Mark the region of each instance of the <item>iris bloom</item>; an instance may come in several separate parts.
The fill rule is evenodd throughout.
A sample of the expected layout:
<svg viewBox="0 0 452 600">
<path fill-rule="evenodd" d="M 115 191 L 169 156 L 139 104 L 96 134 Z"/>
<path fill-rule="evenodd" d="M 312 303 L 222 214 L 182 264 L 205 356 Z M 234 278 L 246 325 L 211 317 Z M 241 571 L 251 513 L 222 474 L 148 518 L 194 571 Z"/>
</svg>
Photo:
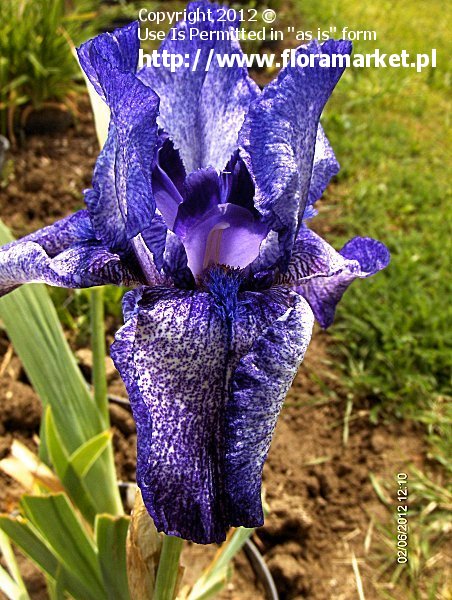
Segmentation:
<svg viewBox="0 0 452 600">
<path fill-rule="evenodd" d="M 222 542 L 229 526 L 256 527 L 263 523 L 260 479 L 279 411 L 310 340 L 314 317 L 325 327 L 331 324 L 337 303 L 350 282 L 373 274 L 387 265 L 390 256 L 382 243 L 368 238 L 354 238 L 338 252 L 307 227 L 306 220 L 315 215 L 314 205 L 339 167 L 319 122 L 321 112 L 344 69 L 333 67 L 287 67 L 261 92 L 242 67 L 219 68 L 213 59 L 207 72 L 205 66 L 211 48 L 217 53 L 240 53 L 238 42 L 230 41 L 164 41 L 162 50 L 200 58 L 196 69 L 145 68 L 137 72 L 139 46 L 137 22 L 109 34 L 103 34 L 81 46 L 79 56 L 83 69 L 111 112 L 108 138 L 95 166 L 92 188 L 85 192 L 86 208 L 0 250 L 0 291 L 5 294 L 26 281 L 75 288 L 107 284 L 133 286 L 124 299 L 125 324 L 116 335 L 111 354 L 128 390 L 138 433 L 137 479 L 147 508 L 159 530 L 201 543 Z M 218 22 L 218 6 L 195 1 L 188 10 L 211 8 L 214 21 L 176 24 L 177 29 L 227 30 L 235 24 Z M 297 49 L 297 54 L 345 54 L 351 51 L 349 42 L 329 40 L 320 46 L 316 41 Z"/>
</svg>

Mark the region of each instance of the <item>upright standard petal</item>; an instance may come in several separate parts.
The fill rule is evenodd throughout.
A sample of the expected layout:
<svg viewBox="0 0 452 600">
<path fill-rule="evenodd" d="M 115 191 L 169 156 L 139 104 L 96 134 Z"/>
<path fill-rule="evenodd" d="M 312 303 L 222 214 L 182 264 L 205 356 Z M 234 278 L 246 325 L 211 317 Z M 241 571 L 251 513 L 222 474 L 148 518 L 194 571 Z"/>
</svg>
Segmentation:
<svg viewBox="0 0 452 600">
<path fill-rule="evenodd" d="M 194 23 L 180 22 L 175 26 L 161 46 L 160 51 L 181 56 L 190 63 L 188 67 L 183 65 L 171 72 L 170 68 L 158 67 L 143 67 L 138 76 L 157 93 L 161 100 L 159 124 L 170 136 L 181 155 L 187 172 L 211 166 L 219 171 L 223 170 L 237 147 L 238 135 L 250 103 L 259 94 L 259 89 L 248 75 L 246 67 L 219 65 L 218 60 L 242 54 L 240 46 L 236 40 L 218 39 L 223 34 L 229 34 L 240 22 L 224 20 L 227 16 L 220 6 L 205 1 L 189 3 L 186 12 L 201 15 Z M 195 31 L 208 35 L 209 39 L 201 39 L 200 35 L 193 37 Z"/>
<path fill-rule="evenodd" d="M 317 131 L 312 172 L 308 195 L 306 208 L 310 207 L 320 198 L 327 187 L 329 182 L 339 171 L 339 165 L 329 142 L 321 125 L 319 124 Z"/>
<path fill-rule="evenodd" d="M 99 239 L 109 247 L 121 252 L 127 251 L 130 243 L 126 233 L 126 207 L 121 203 L 116 190 L 116 182 L 115 167 L 118 144 L 116 129 L 111 121 L 109 128 L 108 137 L 96 161 L 92 182 L 93 188 L 85 191 L 84 198 L 94 228 Z"/>
<path fill-rule="evenodd" d="M 334 319 L 336 306 L 349 285 L 357 278 L 365 278 L 373 275 L 384 268 L 389 264 L 390 254 L 386 247 L 380 242 L 371 238 L 357 237 L 348 242 L 340 252 L 335 251 L 325 240 L 307 228 L 303 226 L 298 238 L 286 273 L 275 278 L 278 284 L 288 284 L 307 300 L 317 320 L 325 328 L 331 325 Z"/>
<path fill-rule="evenodd" d="M 111 110 L 111 121 L 108 142 L 96 165 L 94 184 L 95 195 L 88 198 L 88 204 L 94 223 L 106 244 L 124 245 L 124 239 L 130 240 L 150 225 L 155 212 L 155 203 L 152 192 L 151 173 L 157 142 L 157 119 L 159 100 L 155 93 L 138 79 L 135 73 L 138 57 L 139 42 L 137 22 L 109 34 L 103 34 L 83 44 L 78 51 L 81 64 L 88 77 Z"/>
<path fill-rule="evenodd" d="M 295 332 L 301 322 L 294 294 L 282 288 L 261 293 L 239 292 L 240 279 L 235 271 L 228 273 L 220 268 L 206 285 L 205 291 L 186 291 L 163 288 L 145 288 L 129 293 L 125 301 L 125 325 L 118 334 L 112 348 L 112 357 L 127 386 L 138 429 L 138 451 L 137 478 L 145 503 L 159 530 L 201 543 L 221 542 L 230 524 L 239 524 L 245 511 L 251 526 L 261 524 L 260 500 L 256 491 L 261 485 L 262 460 L 268 449 L 276 413 L 304 352 L 308 329 L 312 326 L 312 317 L 307 317 L 296 337 Z M 258 453 L 254 455 L 243 436 L 249 424 L 253 443 L 258 443 Z M 249 485 L 252 498 L 246 498 L 246 490 L 233 473 L 238 467 Z M 277 397 L 264 400 L 265 393 L 275 393 Z M 241 431 L 234 431 L 234 422 Z"/>
<path fill-rule="evenodd" d="M 283 269 L 287 266 L 292 248 L 308 199 L 313 171 L 313 163 L 317 138 L 320 142 L 324 139 L 318 132 L 319 119 L 324 106 L 344 70 L 343 66 L 324 66 L 322 56 L 337 54 L 348 54 L 351 50 L 351 43 L 344 41 L 329 40 L 321 45 L 314 42 L 297 50 L 296 59 L 315 66 L 288 66 L 282 70 L 277 79 L 266 87 L 260 97 L 252 103 L 240 135 L 243 157 L 254 180 L 256 188 L 255 206 L 278 233 L 282 258 L 280 264 Z M 321 168 L 317 169 L 313 181 L 316 187 L 321 188 L 324 183 L 319 183 Z"/>
<path fill-rule="evenodd" d="M 105 82 L 104 73 L 98 70 L 94 57 L 97 55 L 123 73 L 135 73 L 137 69 L 139 49 L 139 39 L 138 35 L 139 23 L 136 21 L 124 27 L 115 30 L 114 32 L 102 34 L 83 44 L 77 50 L 80 63 L 87 76 L 99 95 L 108 103 L 105 91 Z"/>
</svg>

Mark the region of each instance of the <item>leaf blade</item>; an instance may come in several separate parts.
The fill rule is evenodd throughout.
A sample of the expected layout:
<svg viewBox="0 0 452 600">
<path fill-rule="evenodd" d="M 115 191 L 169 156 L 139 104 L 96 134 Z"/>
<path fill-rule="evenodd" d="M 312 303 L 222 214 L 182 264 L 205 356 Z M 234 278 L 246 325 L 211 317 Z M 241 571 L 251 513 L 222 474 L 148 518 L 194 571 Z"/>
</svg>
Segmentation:
<svg viewBox="0 0 452 600">
<path fill-rule="evenodd" d="M 14 555 L 9 538 L 7 536 L 4 532 L 0 530 L 0 549 L 10 575 L 17 587 L 18 593 L 17 598 L 24 600 L 29 598 L 28 594 Z"/>
<path fill-rule="evenodd" d="M 130 600 L 130 596 L 127 575 L 126 548 L 126 540 L 130 519 L 129 517 L 112 517 L 108 515 L 98 515 L 95 524 L 95 537 L 98 550 L 99 562 L 104 583 L 109 600 Z"/>
<path fill-rule="evenodd" d="M 47 541 L 52 551 L 67 571 L 71 572 L 80 579 L 82 583 L 92 591 L 99 600 L 105 596 L 96 550 L 93 541 L 88 535 L 73 510 L 65 494 L 55 494 L 44 496 L 22 496 L 21 503 L 25 515 Z"/>
<path fill-rule="evenodd" d="M 0 317 L 3 321 L 9 337 L 21 361 L 34 388 L 40 397 L 44 407 L 51 406 L 56 427 L 69 454 L 75 451 L 88 440 L 102 432 L 105 428 L 102 419 L 65 338 L 54 306 L 45 287 L 40 283 L 23 286 L 0 300 Z M 120 515 L 123 510 L 117 485 L 112 448 L 110 446 L 93 466 L 86 478 L 85 482 L 95 502 L 97 511 Z M 49 456 L 46 447 L 45 420 L 42 422 L 40 456 L 47 462 Z M 13 238 L 5 226 L 0 220 L 0 244 L 9 243 Z M 100 480 L 104 481 L 104 486 L 97 485 Z"/>
<path fill-rule="evenodd" d="M 112 432 L 108 430 L 95 436 L 86 442 L 73 452 L 69 458 L 69 464 L 71 464 L 77 474 L 82 478 L 86 477 L 93 465 L 109 445 L 112 439 Z"/>
<path fill-rule="evenodd" d="M 0 515 L 0 529 L 6 533 L 17 546 L 50 578 L 54 581 L 58 576 L 60 566 L 57 559 L 49 547 L 29 522 L 22 518 L 14 518 L 4 515 Z M 70 573 L 65 573 L 67 590 L 75 600 L 97 600 L 91 593 L 90 589 L 85 587 L 81 582 Z"/>
</svg>

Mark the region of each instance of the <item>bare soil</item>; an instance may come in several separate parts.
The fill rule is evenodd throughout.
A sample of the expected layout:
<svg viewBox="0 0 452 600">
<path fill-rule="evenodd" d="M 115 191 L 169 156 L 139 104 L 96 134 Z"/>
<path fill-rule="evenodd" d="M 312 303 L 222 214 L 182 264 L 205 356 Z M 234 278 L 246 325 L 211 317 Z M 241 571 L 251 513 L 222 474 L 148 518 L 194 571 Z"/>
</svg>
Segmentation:
<svg viewBox="0 0 452 600">
<path fill-rule="evenodd" d="M 406 423 L 372 426 L 369 419 L 368 405 L 355 406 L 350 420 L 347 444 L 343 440 L 346 399 L 338 374 L 328 354 L 329 335 L 317 329 L 306 357 L 290 392 L 278 423 L 264 475 L 264 483 L 269 511 L 265 526 L 256 532 L 253 539 L 265 558 L 275 580 L 281 599 L 346 600 L 358 598 L 356 565 L 363 583 L 365 598 L 371 600 L 378 597 L 373 582 L 376 569 L 377 524 L 388 520 L 388 513 L 377 497 L 371 482 L 370 473 L 381 479 L 393 479 L 409 462 L 421 467 L 425 456 L 421 432 Z M 0 215 L 17 237 L 68 214 L 83 205 L 81 190 L 89 185 L 97 151 L 96 140 L 88 109 L 83 106 L 73 128 L 64 135 L 29 137 L 23 147 L 13 152 L 8 183 L 0 192 Z M 20 362 L 14 353 L 4 332 L 0 331 L 0 458 L 7 456 L 12 439 L 18 439 L 35 449 L 41 414 L 40 402 L 30 385 Z M 133 420 L 126 410 L 118 406 L 111 406 L 111 413 L 118 478 L 127 481 L 134 481 L 136 435 Z M 241 555 L 236 562 L 236 574 L 220 598 L 230 600 L 254 600 L 264 597 L 245 558 Z M 0 474 L 0 510 L 9 513 L 15 510 L 21 490 L 13 480 Z M 32 599 L 46 598 L 42 579 L 29 562 L 20 559 Z M 199 569 L 214 552 L 215 548 L 198 547 L 190 549 L 190 570 L 195 561 Z M 112 370 L 109 383 L 111 394 L 126 395 L 119 377 Z M 85 372 L 89 378 L 90 362 L 88 349 L 74 347 Z"/>
</svg>

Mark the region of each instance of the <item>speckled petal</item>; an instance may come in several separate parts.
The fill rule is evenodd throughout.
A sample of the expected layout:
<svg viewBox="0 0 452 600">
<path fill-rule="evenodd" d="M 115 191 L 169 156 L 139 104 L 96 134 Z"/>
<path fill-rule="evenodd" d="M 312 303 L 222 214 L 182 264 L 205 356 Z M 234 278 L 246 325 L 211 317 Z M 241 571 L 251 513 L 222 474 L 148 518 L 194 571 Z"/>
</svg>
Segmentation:
<svg viewBox="0 0 452 600">
<path fill-rule="evenodd" d="M 95 223 L 105 220 L 104 227 L 112 230 L 102 233 L 106 243 L 111 243 L 107 239 L 123 241 L 125 236 L 129 240 L 139 234 L 150 224 L 155 212 L 155 203 L 152 192 L 151 178 L 152 166 L 158 138 L 156 120 L 158 112 L 159 99 L 154 92 L 137 78 L 135 71 L 138 58 L 138 25 L 135 23 L 110 34 L 102 34 L 82 45 L 78 51 L 81 65 L 100 95 L 104 98 L 111 111 L 111 122 L 107 148 L 99 159 L 95 175 L 94 188 L 98 194 L 98 200 L 89 202 Z M 116 195 L 118 207 L 112 210 Z"/>
<path fill-rule="evenodd" d="M 283 289 L 269 290 L 264 293 L 225 294 L 221 280 L 208 284 L 205 291 L 186 291 L 163 288 L 141 288 L 126 295 L 124 306 L 126 325 L 118 332 L 111 354 L 128 390 L 138 430 L 138 451 L 137 478 L 145 503 L 159 530 L 201 543 L 221 542 L 230 524 L 240 524 L 242 518 L 260 525 L 261 508 L 256 505 L 255 489 L 260 488 L 263 457 L 269 444 L 278 407 L 301 359 L 312 318 L 306 321 L 295 336 L 295 330 L 301 323 L 298 308 L 301 300 L 294 304 L 295 294 Z M 233 475 L 239 465 L 252 488 L 253 497 L 242 507 L 246 492 Z M 255 454 L 249 446 L 242 453 L 244 431 L 248 422 L 254 442 L 258 444 Z M 232 389 L 238 396 L 233 400 L 230 396 Z M 254 385 L 257 395 L 255 399 L 251 389 Z M 263 396 L 270 393 L 265 405 Z M 233 431 L 235 422 L 240 430 Z M 257 411 L 261 422 L 256 423 Z"/>
<path fill-rule="evenodd" d="M 240 361 L 235 371 L 232 382 L 232 394 L 226 410 L 226 459 L 225 490 L 234 509 L 231 525 L 236 526 L 254 527 L 263 525 L 264 519 L 261 501 L 261 482 L 263 466 L 266 459 L 280 410 L 310 341 L 314 320 L 313 314 L 307 302 L 302 297 L 295 297 L 293 305 L 255 340 L 250 352 Z"/>
<path fill-rule="evenodd" d="M 261 213 L 280 234 L 281 264 L 283 268 L 287 265 L 291 251 L 308 199 L 313 169 L 313 164 L 320 114 L 343 71 L 343 67 L 327 67 L 319 65 L 319 58 L 315 58 L 315 67 L 294 67 L 290 65 L 281 71 L 277 79 L 266 87 L 260 97 L 252 103 L 240 135 L 240 141 L 243 148 L 242 155 L 256 185 L 255 205 Z M 297 57 L 325 54 L 348 54 L 352 48 L 350 42 L 329 40 L 320 46 L 316 41 L 297 50 Z M 319 184 L 315 175 L 313 191 Z"/>
<path fill-rule="evenodd" d="M 203 31 L 225 31 L 237 26 L 238 22 L 219 21 L 225 10 L 220 13 L 218 5 L 203 1 L 189 3 L 187 12 L 203 13 L 205 19 L 194 23 L 182 22 L 177 24 L 171 34 L 162 44 L 160 52 L 166 51 L 173 55 L 189 56 L 190 67 L 182 66 L 171 72 L 169 68 L 159 67 L 144 67 L 139 74 L 140 78 L 158 94 L 161 100 L 159 122 L 162 128 L 167 131 L 179 150 L 187 172 L 211 166 L 218 170 L 223 170 L 237 146 L 237 138 L 250 102 L 259 94 L 258 86 L 248 76 L 246 67 L 219 67 L 216 57 L 242 53 L 238 41 L 217 41 L 190 39 L 190 31 L 197 29 Z M 185 34 L 186 40 L 172 40 L 174 30 L 176 35 Z M 211 60 L 210 68 L 205 69 L 210 56 Z M 210 10 L 210 20 L 206 17 Z"/>
<path fill-rule="evenodd" d="M 227 331 L 214 311 L 207 294 L 182 292 L 174 290 L 154 288 L 146 291 L 137 311 L 118 334 L 111 355 L 127 386 L 138 428 L 138 449 L 137 480 L 141 489 L 144 501 L 159 530 L 188 539 L 221 539 L 224 529 L 224 519 L 217 491 L 221 426 L 219 415 L 223 394 L 227 348 Z"/>
<path fill-rule="evenodd" d="M 116 180 L 115 171 L 116 155 L 118 151 L 118 141 L 115 125 L 111 122 L 107 139 L 97 159 L 93 175 L 93 188 L 85 191 L 84 197 L 97 237 L 110 248 L 120 251 L 127 251 L 130 245 L 126 232 L 126 213 L 127 207 L 121 203 L 116 190 Z"/>
<path fill-rule="evenodd" d="M 72 246 L 51 258 L 37 242 L 25 241 L 16 244 L 8 249 L 0 251 L 0 295 L 4 295 L 24 283 L 40 282 L 55 286 L 71 288 L 80 288 L 106 284 L 129 285 L 134 282 L 134 278 L 121 262 L 118 256 L 96 242 L 86 242 Z"/>
<path fill-rule="evenodd" d="M 119 72 L 128 73 L 135 73 L 137 68 L 139 48 L 139 39 L 138 35 L 139 23 L 136 21 L 124 27 L 117 29 L 110 33 L 104 33 L 81 45 L 77 50 L 80 63 L 87 76 L 99 95 L 106 101 L 104 72 L 98 70 L 96 63 L 93 59 L 96 55 L 117 68 Z"/>
<path fill-rule="evenodd" d="M 110 283 L 128 285 L 138 280 L 123 264 L 118 255 L 112 253 L 97 240 L 87 211 L 82 210 L 38 231 L 4 246 L 0 250 L 0 295 L 4 295 L 24 283 L 33 282 L 42 282 L 61 287 L 86 287 Z"/>
<path fill-rule="evenodd" d="M 373 275 L 387 266 L 390 259 L 390 254 L 386 247 L 380 242 L 371 238 L 357 237 L 349 241 L 339 253 L 317 235 L 309 232 L 302 243 L 297 242 L 288 273 L 283 278 L 279 277 L 279 282 L 290 283 L 298 293 L 304 297 L 309 303 L 317 320 L 325 328 L 331 325 L 334 319 L 336 306 L 349 285 L 357 278 L 365 278 Z"/>
<path fill-rule="evenodd" d="M 294 286 L 303 283 L 312 278 L 330 276 L 344 269 L 345 261 L 344 257 L 322 238 L 306 226 L 302 226 L 298 234 L 287 270 L 284 274 L 277 275 L 276 280 L 276 284 L 287 284 Z"/>
<path fill-rule="evenodd" d="M 96 238 L 87 210 L 81 210 L 52 224 L 34 232 L 18 240 L 16 240 L 0 248 L 0 253 L 12 247 L 25 242 L 35 242 L 41 246 L 48 256 L 52 257 L 76 243 L 91 240 L 95 242 Z"/>
<path fill-rule="evenodd" d="M 315 150 L 313 164 L 311 179 L 310 183 L 306 209 L 308 209 L 320 198 L 327 187 L 330 180 L 338 173 L 340 168 L 330 144 L 321 125 L 319 125 L 317 131 Z"/>
</svg>

